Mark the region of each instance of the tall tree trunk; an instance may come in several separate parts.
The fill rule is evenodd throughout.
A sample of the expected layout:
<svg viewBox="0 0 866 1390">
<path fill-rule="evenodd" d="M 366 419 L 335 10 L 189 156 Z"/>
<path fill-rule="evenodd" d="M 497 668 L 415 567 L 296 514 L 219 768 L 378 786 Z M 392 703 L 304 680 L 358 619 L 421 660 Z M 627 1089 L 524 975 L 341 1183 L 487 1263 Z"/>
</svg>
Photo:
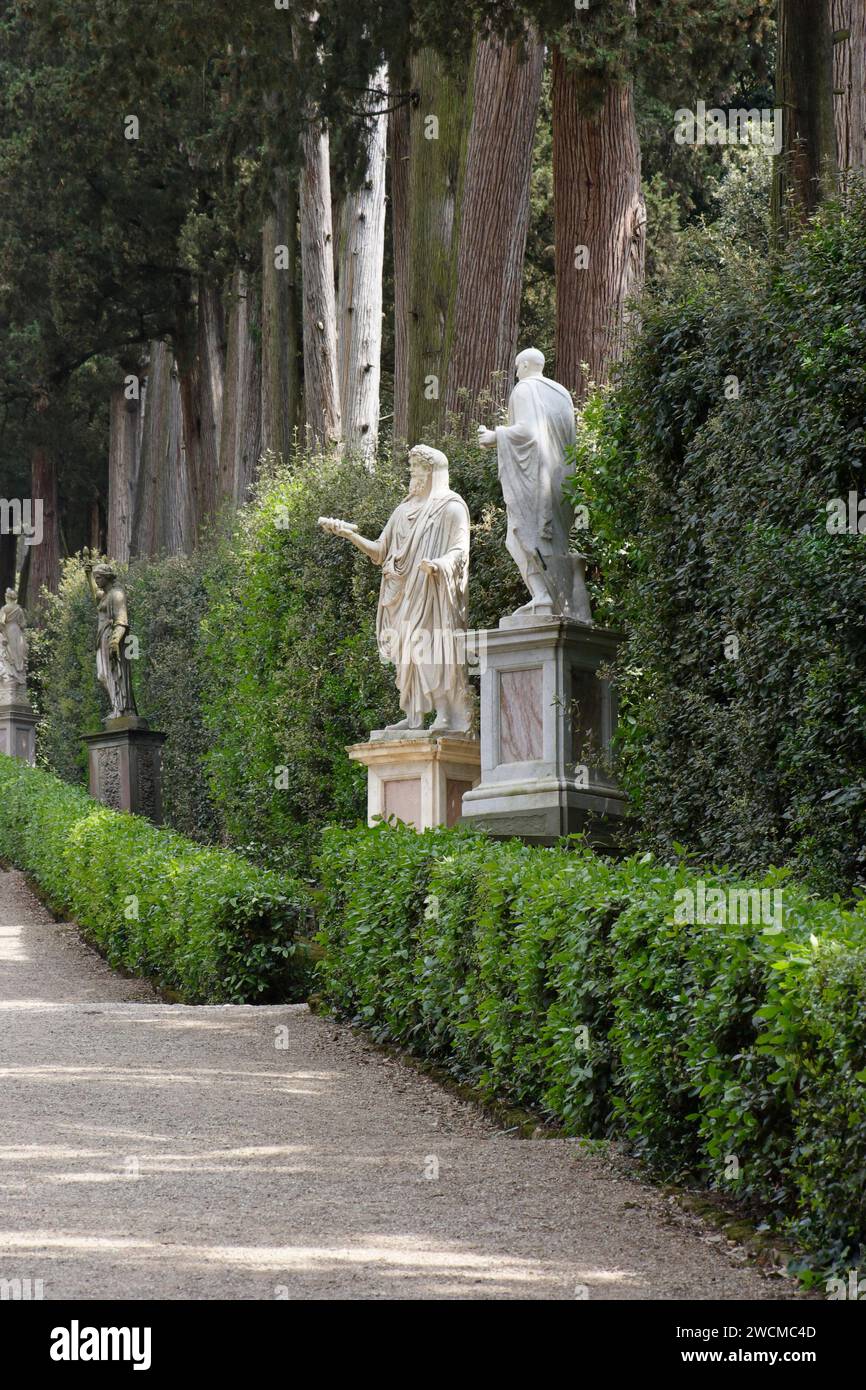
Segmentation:
<svg viewBox="0 0 866 1390">
<path fill-rule="evenodd" d="M 303 351 L 305 419 L 309 445 L 329 450 L 341 440 L 341 418 L 337 367 L 336 314 L 328 136 L 313 119 L 302 136 L 302 166 L 299 192 L 303 303 Z"/>
<path fill-rule="evenodd" d="M 111 394 L 109 411 L 108 518 L 107 546 L 110 557 L 118 563 L 126 563 L 130 559 L 139 456 L 140 422 L 140 400 L 127 399 L 123 387 L 116 387 Z"/>
<path fill-rule="evenodd" d="M 435 52 L 428 48 L 414 54 L 411 61 L 411 81 L 420 98 L 410 114 L 409 205 L 408 424 L 408 442 L 415 443 L 426 433 L 437 432 L 442 422 L 447 370 L 447 331 L 455 295 L 457 259 L 457 210 L 466 146 L 467 120 L 467 74 L 462 80 L 453 74 Z"/>
<path fill-rule="evenodd" d="M 833 33 L 833 78 L 837 160 L 838 170 L 866 172 L 866 3 L 862 0 L 831 0 L 831 21 Z"/>
<path fill-rule="evenodd" d="M 777 242 L 781 243 L 806 222 L 824 196 L 835 187 L 836 163 L 836 138 L 833 89 L 833 47 L 829 0 L 779 0 L 777 15 L 776 105 L 782 109 L 782 146 L 775 162 L 773 192 L 773 222 Z"/>
<path fill-rule="evenodd" d="M 254 477 L 261 451 L 261 359 L 258 341 L 258 306 L 250 289 L 246 271 L 239 269 L 233 274 L 227 336 L 226 369 L 220 449 L 220 497 L 236 506 L 245 500 Z"/>
<path fill-rule="evenodd" d="M 165 432 L 165 450 L 161 484 L 157 503 L 156 530 L 159 551 L 168 555 L 189 554 L 193 551 L 199 536 L 196 505 L 193 493 L 193 479 L 185 453 L 181 382 L 176 362 L 169 357 L 167 379 L 164 390 Z"/>
<path fill-rule="evenodd" d="M 410 107 L 407 100 L 395 106 L 389 115 L 388 143 L 390 154 L 388 162 L 391 210 L 390 219 L 393 273 L 394 325 L 393 418 L 392 432 L 395 443 L 405 443 L 408 438 L 408 396 L 409 384 L 408 361 L 409 321 L 409 223 Z M 410 85 L 410 76 L 407 64 L 399 62 L 389 68 L 389 87 L 393 100 L 397 93 L 407 95 Z"/>
<path fill-rule="evenodd" d="M 170 348 L 163 341 L 149 344 L 149 364 L 141 400 L 140 454 L 136 486 L 135 517 L 131 540 L 131 557 L 151 557 L 159 553 L 187 553 L 193 549 L 195 537 L 192 493 L 183 446 L 179 380 Z"/>
<path fill-rule="evenodd" d="M 5 595 L 5 589 L 15 586 L 17 570 L 17 545 L 18 539 L 13 533 L 0 531 L 0 595 Z"/>
<path fill-rule="evenodd" d="M 503 403 L 512 374 L 518 333 L 524 257 L 529 218 L 531 159 L 544 62 L 544 45 L 533 34 L 507 47 L 498 39 L 479 41 L 473 73 L 471 115 L 460 217 L 456 299 L 448 360 L 447 410 L 468 420 L 473 417 L 480 394 L 490 391 L 496 404 Z"/>
<path fill-rule="evenodd" d="M 555 227 L 556 328 L 556 377 L 583 401 L 591 382 L 603 385 L 624 349 L 628 322 L 627 302 L 643 284 L 646 220 L 640 175 L 641 162 L 631 82 L 607 84 L 601 103 L 591 100 L 586 80 L 568 65 L 560 50 L 553 51 L 553 160 Z"/>
<path fill-rule="evenodd" d="M 180 382 L 184 453 L 192 490 L 196 538 L 214 515 L 219 503 L 220 436 L 225 375 L 225 334 L 222 298 L 219 288 L 200 280 L 197 304 L 179 331 L 175 352 Z"/>
<path fill-rule="evenodd" d="M 92 554 L 103 553 L 104 545 L 107 545 L 107 531 L 104 523 L 105 517 L 100 497 L 96 493 L 91 499 L 89 521 L 89 547 Z"/>
<path fill-rule="evenodd" d="M 385 171 L 387 115 L 371 116 L 364 181 L 358 190 L 346 194 L 341 207 L 339 249 L 339 284 L 337 315 L 340 397 L 344 443 L 359 450 L 368 460 L 374 456 L 378 439 L 382 336 L 382 284 L 385 219 Z M 387 71 L 382 67 L 371 84 L 381 93 L 370 97 L 369 108 L 383 107 L 387 94 Z"/>
<path fill-rule="evenodd" d="M 31 545 L 28 587 L 30 607 L 38 608 L 42 589 L 55 593 L 59 585 L 60 569 L 60 539 L 57 470 L 54 451 L 44 446 L 38 445 L 33 447 L 31 458 L 32 479 L 31 492 L 34 509 L 33 523 L 36 524 L 35 507 L 38 501 L 42 505 L 42 538 L 40 543 Z"/>
<path fill-rule="evenodd" d="M 261 388 L 262 449 L 288 458 L 293 445 L 294 433 L 300 422 L 299 328 L 297 306 L 297 189 L 284 172 L 278 171 L 275 177 L 272 195 L 272 209 L 265 218 L 262 237 Z"/>
</svg>

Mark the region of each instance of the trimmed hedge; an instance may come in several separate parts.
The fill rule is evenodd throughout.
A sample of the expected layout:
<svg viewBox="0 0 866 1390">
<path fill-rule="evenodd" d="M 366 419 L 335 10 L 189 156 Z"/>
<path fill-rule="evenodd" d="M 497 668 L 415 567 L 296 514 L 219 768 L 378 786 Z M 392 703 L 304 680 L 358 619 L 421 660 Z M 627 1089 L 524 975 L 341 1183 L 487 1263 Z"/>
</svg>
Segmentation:
<svg viewBox="0 0 866 1390">
<path fill-rule="evenodd" d="M 326 831 L 319 866 L 323 887 L 320 982 L 323 998 L 336 1013 L 435 1062 L 489 1093 L 539 1110 L 575 1134 L 625 1136 L 661 1178 L 688 1177 L 749 1200 L 795 1234 L 822 1266 L 858 1263 L 866 1231 L 866 910 L 817 899 L 779 870 L 749 884 L 720 869 L 704 880 L 705 886 L 781 893 L 770 923 L 677 924 L 678 891 L 698 891 L 699 875 L 685 864 L 667 866 L 648 854 L 615 863 L 580 847 L 544 849 L 487 841 L 461 829 L 421 834 L 384 825 L 365 832 Z"/>
<path fill-rule="evenodd" d="M 53 911 L 73 917 L 112 965 L 148 977 L 186 1002 L 281 1002 L 306 997 L 307 957 L 294 940 L 305 915 L 303 887 L 291 878 L 258 868 L 229 850 L 202 847 L 167 829 L 155 827 L 142 818 L 113 811 L 47 773 L 0 754 L 0 854 L 33 878 Z"/>
</svg>

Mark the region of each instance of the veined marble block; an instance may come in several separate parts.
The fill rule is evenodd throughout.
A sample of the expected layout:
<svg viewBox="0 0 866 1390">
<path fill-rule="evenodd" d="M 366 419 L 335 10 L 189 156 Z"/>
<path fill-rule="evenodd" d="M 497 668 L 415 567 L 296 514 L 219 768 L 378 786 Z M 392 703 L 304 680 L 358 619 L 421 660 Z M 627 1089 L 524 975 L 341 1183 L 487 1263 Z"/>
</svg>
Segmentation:
<svg viewBox="0 0 866 1390">
<path fill-rule="evenodd" d="M 149 729 L 145 721 L 135 716 L 106 721 L 106 731 L 83 736 L 88 749 L 90 795 L 113 809 L 144 816 L 156 824 L 163 824 L 162 783 L 162 747 L 167 735 Z"/>
<path fill-rule="evenodd" d="M 27 702 L 18 702 L 0 705 L 0 752 L 28 763 L 35 766 L 35 732 L 36 716 Z"/>
<path fill-rule="evenodd" d="M 420 831 L 438 825 L 451 826 L 461 819 L 462 798 L 478 781 L 480 773 L 480 752 L 478 740 L 468 735 L 438 734 L 431 731 L 420 731 L 409 737 L 373 735 L 369 742 L 348 746 L 347 751 L 350 758 L 365 765 L 368 771 L 368 824 L 393 816 Z"/>
<path fill-rule="evenodd" d="M 599 845 L 613 844 L 615 830 L 627 813 L 626 799 L 608 767 L 616 719 L 615 694 L 608 679 L 598 671 L 613 665 L 621 637 L 613 631 L 564 619 L 524 615 L 484 634 L 486 665 L 481 676 L 481 782 L 463 795 L 463 821 L 499 837 L 516 836 L 535 843 L 551 843 L 561 836 L 584 831 Z"/>
</svg>

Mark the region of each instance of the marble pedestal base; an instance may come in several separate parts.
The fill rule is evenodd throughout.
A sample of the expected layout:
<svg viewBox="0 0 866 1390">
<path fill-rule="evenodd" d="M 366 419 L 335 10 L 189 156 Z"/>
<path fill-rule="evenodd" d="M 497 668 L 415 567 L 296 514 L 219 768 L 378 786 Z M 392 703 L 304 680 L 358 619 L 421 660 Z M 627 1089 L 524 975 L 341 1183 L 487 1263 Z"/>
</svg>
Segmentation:
<svg viewBox="0 0 866 1390">
<path fill-rule="evenodd" d="M 366 765 L 368 772 L 368 824 L 393 817 L 419 830 L 441 825 L 452 826 L 460 819 L 462 797 L 477 783 L 480 772 L 480 754 L 478 740 L 467 735 L 422 733 L 413 736 L 372 738 L 369 742 L 348 746 L 349 758 Z"/>
<path fill-rule="evenodd" d="M 561 836 L 584 831 L 595 844 L 613 846 L 615 833 L 627 812 L 625 796 L 606 767 L 616 722 L 615 696 L 608 680 L 598 676 L 599 667 L 612 666 L 621 637 L 616 632 L 563 619 L 520 615 L 520 620 L 482 634 L 485 665 L 481 678 L 481 734 L 482 774 L 480 784 L 463 797 L 463 821 L 498 837 L 519 837 L 531 843 L 550 844 Z"/>
<path fill-rule="evenodd" d="M 7 704 L 0 703 L 0 752 L 35 766 L 35 732 L 36 716 L 28 704 L 18 702 Z"/>
<path fill-rule="evenodd" d="M 104 732 L 83 736 L 88 749 L 90 795 L 113 809 L 143 816 L 160 825 L 163 819 L 161 780 L 162 776 L 162 748 L 166 735 L 149 729 L 144 721 L 136 719 L 120 719 L 108 722 Z"/>
</svg>

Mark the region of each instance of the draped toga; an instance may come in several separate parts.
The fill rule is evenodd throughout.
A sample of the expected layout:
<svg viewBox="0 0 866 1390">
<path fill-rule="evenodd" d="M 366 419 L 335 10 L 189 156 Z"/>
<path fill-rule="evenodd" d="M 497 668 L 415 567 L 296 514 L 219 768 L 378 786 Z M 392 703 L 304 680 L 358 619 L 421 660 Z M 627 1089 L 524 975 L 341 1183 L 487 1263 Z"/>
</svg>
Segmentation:
<svg viewBox="0 0 866 1390">
<path fill-rule="evenodd" d="M 427 497 L 409 497 L 396 508 L 375 545 L 371 558 L 383 567 L 377 623 L 377 640 L 381 660 L 394 663 L 401 707 L 407 714 L 424 714 L 436 708 L 436 696 L 464 677 L 470 516 L 464 499 L 450 490 Z M 431 576 L 419 569 L 421 560 L 439 560 L 443 572 Z"/>
<path fill-rule="evenodd" d="M 561 557 L 568 556 L 573 509 L 563 497 L 563 482 L 574 470 L 565 460 L 565 451 L 576 442 L 575 410 L 570 393 L 558 383 L 540 375 L 520 380 L 510 395 L 507 424 L 496 428 L 499 476 L 508 516 L 507 548 L 522 570 L 545 575 L 546 582 L 564 586 L 564 597 L 570 598 L 573 570 L 570 561 L 563 567 Z"/>
</svg>

